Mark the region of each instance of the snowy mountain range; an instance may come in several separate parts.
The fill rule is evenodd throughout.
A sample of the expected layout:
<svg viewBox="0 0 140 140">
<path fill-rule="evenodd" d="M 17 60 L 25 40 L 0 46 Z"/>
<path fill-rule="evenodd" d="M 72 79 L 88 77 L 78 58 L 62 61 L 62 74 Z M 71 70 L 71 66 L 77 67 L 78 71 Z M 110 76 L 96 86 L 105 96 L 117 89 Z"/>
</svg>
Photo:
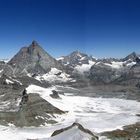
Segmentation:
<svg viewBox="0 0 140 140">
<path fill-rule="evenodd" d="M 63 56 L 57 59 L 54 58 L 50 55 L 44 50 L 42 48 L 36 41 L 33 41 L 28 47 L 24 47 L 7 63 L 3 62 L 5 61 L 0 61 L 0 75 L 4 74 L 11 77 L 20 77 L 27 76 L 35 79 L 39 82 L 58 83 L 62 83 L 78 81 L 82 80 L 84 82 L 83 78 L 84 79 L 88 80 L 88 82 L 94 85 L 95 84 L 106 84 L 116 82 L 120 80 L 121 78 L 121 81 L 126 81 L 125 75 L 129 76 L 126 78 L 130 78 L 130 72 L 132 78 L 135 77 L 136 69 L 139 69 L 140 61 L 140 55 L 134 52 L 127 56 L 127 57 L 119 59 L 111 58 L 98 59 L 83 53 L 76 51 L 73 52 L 67 56 Z M 134 84 L 136 85 L 140 82 L 136 82 Z M 136 73 L 139 75 L 139 72 Z"/>
<path fill-rule="evenodd" d="M 120 128 L 125 125 L 130 124 L 130 122 L 136 123 L 138 118 L 137 113 L 139 116 L 139 102 L 131 100 L 126 100 L 127 96 L 131 95 L 130 97 L 134 99 L 138 97 L 131 94 L 126 95 L 127 92 L 131 86 L 139 92 L 140 86 L 140 55 L 134 52 L 125 57 L 120 59 L 110 58 L 98 59 L 78 51 L 73 52 L 67 56 L 63 56 L 57 59 L 54 58 L 49 54 L 34 40 L 29 46 L 21 48 L 19 52 L 10 60 L 7 62 L 0 60 L 0 132 L 1 130 L 1 125 L 7 127 L 14 126 L 14 132 L 20 132 L 15 128 L 20 127 L 42 127 L 43 126 L 45 130 L 49 131 L 50 133 L 54 132 L 52 137 L 44 135 L 39 137 L 37 134 L 37 138 L 41 140 L 58 140 L 62 139 L 77 140 L 97 140 L 96 133 L 99 137 L 101 132 L 114 130 L 118 127 Z M 107 95 L 101 94 L 101 93 L 107 91 L 107 94 L 109 94 L 108 89 L 114 91 L 115 89 L 118 94 L 111 93 L 106 99 Z M 97 95 L 93 91 L 99 86 L 100 91 L 102 92 Z M 115 99 L 109 97 L 111 96 L 125 97 L 125 99 Z M 6 130 L 6 133 L 11 133 L 8 128 L 2 129 L 2 132 Z M 118 119 L 125 119 L 125 121 L 119 121 L 111 123 Z M 18 137 L 13 136 L 13 140 L 19 140 Z M 96 98 L 101 96 L 105 96 L 105 98 Z M 29 139 L 34 137 L 28 135 Z M 117 85 L 117 90 L 113 87 Z M 19 133 L 20 140 L 22 140 L 21 136 Z M 99 122 L 98 118 L 101 123 L 98 127 Z M 24 140 L 28 138 L 24 136 Z M 126 104 L 132 107 L 125 106 Z M 126 120 L 126 114 L 128 118 Z M 86 97 L 87 95 L 91 97 Z"/>
</svg>

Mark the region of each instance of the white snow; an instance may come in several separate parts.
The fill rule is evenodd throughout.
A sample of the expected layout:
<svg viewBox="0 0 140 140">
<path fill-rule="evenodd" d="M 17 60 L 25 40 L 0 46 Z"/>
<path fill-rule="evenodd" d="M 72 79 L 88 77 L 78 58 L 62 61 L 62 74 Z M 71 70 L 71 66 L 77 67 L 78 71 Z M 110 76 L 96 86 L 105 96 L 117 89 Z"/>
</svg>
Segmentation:
<svg viewBox="0 0 140 140">
<path fill-rule="evenodd" d="M 3 70 L 2 68 L 0 71 L 0 75 L 3 71 Z M 0 76 L 1 78 L 1 74 Z"/>
<path fill-rule="evenodd" d="M 6 83 L 9 84 L 13 84 L 14 82 L 8 79 L 6 79 Z"/>
<path fill-rule="evenodd" d="M 5 61 L 3 62 L 8 63 L 10 59 L 0 59 L 0 61 Z"/>
<path fill-rule="evenodd" d="M 81 58 L 82 56 L 78 50 L 77 56 Z"/>
<path fill-rule="evenodd" d="M 69 75 L 64 72 L 62 72 L 62 71 L 55 68 L 51 68 L 50 72 L 47 73 L 41 76 L 36 76 L 36 79 L 40 81 L 44 80 L 50 83 L 60 83 L 67 82 L 72 80 L 73 79 L 69 77 L 71 76 Z"/>
<path fill-rule="evenodd" d="M 21 128 L 17 128 L 13 126 L 6 127 L 2 126 L 0 126 L 0 139 L 7 140 L 27 140 L 27 138 L 32 139 L 38 138 L 39 139 L 43 140 L 43 138 L 46 138 L 46 140 L 54 140 L 65 139 L 69 136 L 67 135 L 69 134 L 76 137 L 75 139 L 81 140 L 79 136 L 85 136 L 84 134 L 75 128 L 61 134 L 53 138 L 49 138 L 54 131 L 69 126 L 74 122 L 77 122 L 81 124 L 86 128 L 89 129 L 94 132 L 98 133 L 106 131 L 110 131 L 118 128 L 122 129 L 122 126 L 132 124 L 136 122 L 140 121 L 140 118 L 134 114 L 138 114 L 140 111 L 140 102 L 138 102 L 134 100 L 129 100 L 113 98 L 93 98 L 89 97 L 75 96 L 71 94 L 60 95 L 61 99 L 54 99 L 50 97 L 50 94 L 52 94 L 52 90 L 57 90 L 57 87 L 43 88 L 38 86 L 32 85 L 30 85 L 27 89 L 28 94 L 29 93 L 38 93 L 41 97 L 49 102 L 53 105 L 60 109 L 65 111 L 69 111 L 69 112 L 63 115 L 56 115 L 54 114 L 59 123 L 49 126 L 44 126 L 36 128 L 37 127 Z M 40 115 L 36 118 L 41 117 Z M 71 140 L 73 139 L 68 139 Z"/>
<path fill-rule="evenodd" d="M 56 58 L 57 61 L 62 60 L 65 58 L 63 57 L 59 57 L 61 58 Z"/>
<path fill-rule="evenodd" d="M 21 82 L 15 79 L 12 80 L 20 84 L 21 85 L 23 85 Z"/>
<path fill-rule="evenodd" d="M 80 59 L 81 61 L 85 59 L 87 57 L 81 57 Z"/>
<path fill-rule="evenodd" d="M 33 76 L 29 73 L 27 73 L 28 78 L 29 77 L 31 77 Z"/>
<path fill-rule="evenodd" d="M 46 138 L 40 139 L 38 140 L 91 140 L 92 136 L 89 134 L 85 133 L 79 129 L 78 129 L 76 125 L 75 127 L 73 127 L 70 129 L 60 134 L 50 138 Z"/>
<path fill-rule="evenodd" d="M 51 68 L 50 72 L 48 73 L 51 74 L 59 74 L 57 73 L 61 72 L 63 71 L 56 69 L 58 68 Z"/>
<path fill-rule="evenodd" d="M 70 62 L 66 62 L 64 65 L 66 66 L 70 64 Z"/>
<path fill-rule="evenodd" d="M 115 69 L 119 69 L 123 67 L 124 62 L 118 62 L 112 61 L 111 63 L 113 64 L 105 63 L 104 64 L 109 66 Z"/>
<path fill-rule="evenodd" d="M 96 63 L 93 61 L 89 61 L 89 64 L 87 64 L 77 65 L 74 70 L 74 74 L 75 72 L 78 73 L 83 74 L 84 72 L 88 72 L 92 66 L 93 65 Z"/>
<path fill-rule="evenodd" d="M 130 67 L 136 64 L 136 62 L 130 62 L 132 63 L 128 63 L 127 66 Z"/>
<path fill-rule="evenodd" d="M 108 63 L 104 63 L 104 64 L 109 66 L 115 69 L 119 69 L 124 67 L 125 66 L 130 67 L 136 64 L 137 63 L 130 60 L 122 62 L 118 62 L 112 61 L 111 64 Z M 130 61 L 130 62 L 129 63 L 129 61 Z"/>
<path fill-rule="evenodd" d="M 3 70 L 4 69 L 0 70 L 0 73 L 4 72 L 3 71 Z"/>
<path fill-rule="evenodd" d="M 63 121 L 61 123 L 67 124 L 75 122 L 76 120 L 87 128 L 95 132 L 101 132 L 106 131 L 113 130 L 117 128 L 121 128 L 122 126 L 134 123 L 138 121 L 138 117 L 134 114 L 136 114 L 140 112 L 140 107 L 139 109 L 140 104 L 139 102 L 132 100 L 128 100 L 112 98 L 95 98 L 76 96 L 66 96 L 60 95 L 61 99 L 54 99 L 49 96 L 49 94 L 51 94 L 52 89 L 55 89 L 55 87 L 50 88 L 46 89 L 45 88 L 37 87 L 33 85 L 32 85 L 27 88 L 28 93 L 33 92 L 33 93 L 37 93 L 43 98 L 58 108 L 65 111 L 70 111 L 66 114 L 61 116 Z"/>
<path fill-rule="evenodd" d="M 10 99 L 6 101 L 1 101 L 0 104 L 0 111 L 10 111 L 11 112 L 18 111 L 19 107 L 19 103 L 21 102 L 21 98 L 17 98 L 19 99 L 14 100 L 16 99 L 10 100 L 12 99 Z M 0 98 L 3 98 L 4 96 L 5 95 L 1 95 Z"/>
</svg>

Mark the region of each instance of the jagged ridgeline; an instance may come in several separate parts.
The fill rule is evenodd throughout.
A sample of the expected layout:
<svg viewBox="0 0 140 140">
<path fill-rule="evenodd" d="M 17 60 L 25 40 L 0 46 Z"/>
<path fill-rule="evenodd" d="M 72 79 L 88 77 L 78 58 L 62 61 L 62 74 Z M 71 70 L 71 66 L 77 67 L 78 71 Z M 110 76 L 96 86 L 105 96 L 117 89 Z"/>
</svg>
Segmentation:
<svg viewBox="0 0 140 140">
<path fill-rule="evenodd" d="M 32 44 L 27 47 L 25 47 L 21 48 L 19 52 L 8 62 L 8 65 L 11 66 L 11 69 L 14 75 L 20 75 L 18 76 L 29 74 L 27 73 L 32 73 L 32 74 L 36 73 L 43 74 L 49 71 L 51 67 L 56 67 L 54 68 L 62 69 L 62 65 L 58 62 L 50 55 L 35 41 L 33 41 Z"/>
</svg>

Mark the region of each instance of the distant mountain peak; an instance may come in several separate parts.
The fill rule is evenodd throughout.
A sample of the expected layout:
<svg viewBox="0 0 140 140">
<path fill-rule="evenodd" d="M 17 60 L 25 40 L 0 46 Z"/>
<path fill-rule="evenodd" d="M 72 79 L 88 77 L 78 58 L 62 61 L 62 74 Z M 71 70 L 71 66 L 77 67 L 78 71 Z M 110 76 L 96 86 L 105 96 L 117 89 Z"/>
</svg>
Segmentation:
<svg viewBox="0 0 140 140">
<path fill-rule="evenodd" d="M 134 50 L 134 52 L 131 53 L 127 56 L 137 56 L 137 54 Z"/>
<path fill-rule="evenodd" d="M 74 51 L 70 54 L 80 54 L 82 53 L 78 50 Z"/>
<path fill-rule="evenodd" d="M 35 70 L 38 70 L 39 74 L 41 71 L 41 73 L 46 71 L 47 72 L 51 67 L 62 68 L 60 64 L 50 55 L 36 42 L 38 41 L 32 41 L 32 43 L 27 47 L 25 47 L 21 48 L 19 52 L 10 60 L 8 64 L 15 68 L 16 73 L 21 73 L 23 70 L 29 72 L 29 73 L 33 73 L 37 71 Z M 36 65 L 39 68 L 39 69 L 36 69 Z"/>
<path fill-rule="evenodd" d="M 39 45 L 37 41 L 33 40 L 32 43 L 33 48 L 34 47 Z"/>
<path fill-rule="evenodd" d="M 135 61 L 138 56 L 139 55 L 135 52 L 133 52 L 131 53 L 122 60 L 125 61 L 130 60 Z"/>
</svg>

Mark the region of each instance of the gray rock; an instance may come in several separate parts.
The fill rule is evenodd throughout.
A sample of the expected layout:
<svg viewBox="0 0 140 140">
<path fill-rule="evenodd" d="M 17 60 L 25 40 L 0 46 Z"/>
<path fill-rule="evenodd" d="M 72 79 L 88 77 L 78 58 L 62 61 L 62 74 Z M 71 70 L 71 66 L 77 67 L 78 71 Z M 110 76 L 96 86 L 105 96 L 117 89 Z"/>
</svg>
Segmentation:
<svg viewBox="0 0 140 140">
<path fill-rule="evenodd" d="M 19 76 L 23 75 L 27 75 L 28 73 L 32 73 L 32 74 L 36 73 L 43 74 L 47 72 L 51 67 L 56 67 L 54 68 L 62 69 L 62 65 L 58 62 L 44 50 L 41 47 L 36 41 L 33 41 L 31 45 L 29 47 L 25 47 L 21 48 L 21 49 L 8 63 L 8 65 L 12 66 L 13 70 L 14 70 L 14 74 Z"/>
<path fill-rule="evenodd" d="M 60 97 L 58 91 L 54 90 L 52 90 L 52 94 L 50 94 L 51 97 L 56 99 L 60 99 Z"/>
<path fill-rule="evenodd" d="M 57 121 L 53 120 L 53 115 L 56 114 L 61 114 L 65 113 L 65 112 L 55 107 L 45 100 L 41 98 L 38 94 L 29 94 L 28 96 L 28 100 L 25 101 L 25 95 L 22 95 L 21 98 L 22 99 L 21 102 L 22 102 L 19 106 L 19 107 L 18 111 L 1 111 L 0 114 L 0 124 L 7 125 L 10 123 L 15 124 L 13 125 L 21 127 L 28 126 L 36 126 L 45 125 L 45 123 L 51 124 L 56 122 Z"/>
<path fill-rule="evenodd" d="M 136 58 L 140 55 L 135 52 L 132 52 L 132 53 L 125 57 L 126 58 L 121 59 L 122 61 L 126 61 L 130 60 L 135 61 L 136 59 Z"/>
<path fill-rule="evenodd" d="M 110 67 L 110 66 L 104 64 L 104 63 L 100 63 L 97 65 L 93 65 L 90 70 L 90 76 L 89 76 L 92 83 L 95 84 L 104 84 L 109 83 L 113 81 L 118 78 L 119 75 L 120 77 L 119 71 L 117 71 L 117 70 Z"/>
</svg>

